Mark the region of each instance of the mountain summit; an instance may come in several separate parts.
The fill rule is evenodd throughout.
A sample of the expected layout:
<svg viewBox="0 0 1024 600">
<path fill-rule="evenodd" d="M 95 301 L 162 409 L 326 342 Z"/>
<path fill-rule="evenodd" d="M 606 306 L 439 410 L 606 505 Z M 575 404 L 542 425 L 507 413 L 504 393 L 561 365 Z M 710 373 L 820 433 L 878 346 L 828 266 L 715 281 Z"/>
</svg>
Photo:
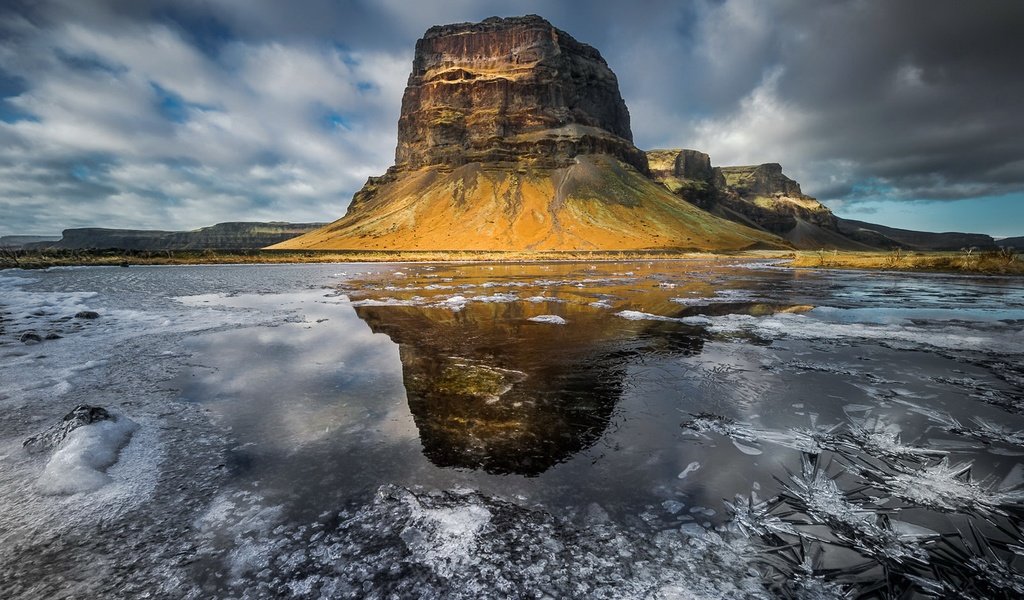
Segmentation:
<svg viewBox="0 0 1024 600">
<path fill-rule="evenodd" d="M 670 249 L 720 250 L 783 246 L 776 236 L 717 217 L 680 198 L 650 178 L 647 156 L 633 145 L 628 110 L 619 92 L 617 79 L 599 52 L 535 15 L 431 27 L 417 43 L 413 66 L 402 102 L 395 163 L 382 177 L 372 177 L 353 198 L 345 217 L 323 228 L 273 247 L 285 249 L 436 250 L 615 250 Z"/>
</svg>

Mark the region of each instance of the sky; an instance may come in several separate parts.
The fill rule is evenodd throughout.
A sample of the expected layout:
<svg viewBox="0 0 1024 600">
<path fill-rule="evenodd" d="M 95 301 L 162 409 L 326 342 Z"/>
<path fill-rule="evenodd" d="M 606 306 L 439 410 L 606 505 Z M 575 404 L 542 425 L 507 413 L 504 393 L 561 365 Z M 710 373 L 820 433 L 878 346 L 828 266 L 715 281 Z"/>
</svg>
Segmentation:
<svg viewBox="0 0 1024 600">
<path fill-rule="evenodd" d="M 640 148 L 693 148 L 709 153 L 715 166 L 775 162 L 840 216 L 926 231 L 973 231 L 997 236 L 1024 235 L 1024 35 L 1024 2 L 932 0 L 664 0 L 417 0 L 4 0 L 0 5 L 0 234 L 55 234 L 68 227 L 191 229 L 226 221 L 330 221 L 342 216 L 354 192 L 393 163 L 400 103 L 417 38 L 431 25 L 534 13 L 600 51 L 616 74 L 631 117 L 634 140 Z"/>
</svg>

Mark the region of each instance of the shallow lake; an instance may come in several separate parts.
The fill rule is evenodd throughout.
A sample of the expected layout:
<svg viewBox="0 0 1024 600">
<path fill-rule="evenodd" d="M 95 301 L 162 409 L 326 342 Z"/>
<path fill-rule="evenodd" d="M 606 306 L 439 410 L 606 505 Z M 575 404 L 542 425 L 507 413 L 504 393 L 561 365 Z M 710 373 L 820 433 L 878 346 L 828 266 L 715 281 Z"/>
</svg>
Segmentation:
<svg viewBox="0 0 1024 600">
<path fill-rule="evenodd" d="M 947 275 L 796 271 L 763 263 L 723 259 L 618 263 L 298 265 L 96 268 L 0 273 L 0 405 L 8 417 L 0 427 L 0 582 L 0 597 L 44 598 L 62 594 L 173 597 L 594 597 L 617 598 L 1020 596 L 1024 588 L 1024 281 Z M 100 488 L 48 491 L 38 483 L 48 456 L 25 453 L 20 444 L 80 403 L 102 405 L 139 424 Z M 84 310 L 96 311 L 98 319 L 74 318 Z M 43 341 L 22 343 L 29 330 Z"/>
</svg>

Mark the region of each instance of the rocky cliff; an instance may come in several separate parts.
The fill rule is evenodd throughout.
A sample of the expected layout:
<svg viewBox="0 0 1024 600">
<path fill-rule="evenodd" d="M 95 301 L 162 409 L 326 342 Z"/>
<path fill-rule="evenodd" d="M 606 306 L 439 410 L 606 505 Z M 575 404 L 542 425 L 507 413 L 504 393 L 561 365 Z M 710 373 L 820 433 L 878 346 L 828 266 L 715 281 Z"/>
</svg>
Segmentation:
<svg viewBox="0 0 1024 600">
<path fill-rule="evenodd" d="M 58 241 L 31 245 L 36 248 L 49 247 L 68 249 L 109 249 L 151 251 L 176 250 L 241 250 L 258 249 L 287 240 L 322 227 L 323 223 L 241 222 L 227 222 L 191 231 L 132 230 L 127 229 L 81 228 L 64 230 L 62 238 Z"/>
<path fill-rule="evenodd" d="M 512 162 L 552 168 L 570 166 L 575 155 L 601 153 L 613 155 L 642 172 L 647 170 L 646 158 L 633 146 L 628 109 L 619 93 L 617 78 L 596 49 L 579 42 L 536 15 L 516 18 L 491 18 L 481 22 L 432 27 L 416 45 L 415 59 L 402 102 L 395 167 L 401 171 L 426 167 L 453 168 L 468 163 Z"/>
<path fill-rule="evenodd" d="M 839 231 L 837 219 L 826 206 L 802 192 L 799 183 L 783 174 L 781 165 L 774 163 L 746 166 L 713 167 L 709 155 L 695 150 L 677 149 L 648 151 L 652 176 L 672 192 L 715 215 L 778 235 L 798 248 L 811 248 L 870 249 L 870 245 L 845 236 Z"/>
<path fill-rule="evenodd" d="M 778 235 L 799 249 L 819 249 L 870 250 L 900 248 L 920 250 L 957 250 L 964 247 L 990 248 L 995 243 L 991 237 L 983 234 L 922 232 L 899 229 L 839 218 L 814 198 L 803 193 L 799 183 L 785 175 L 778 163 L 744 166 L 713 167 L 709 155 L 691 149 L 648 150 L 651 175 L 669 190 L 693 204 L 721 217 Z"/>
<path fill-rule="evenodd" d="M 682 200 L 649 178 L 648 157 L 633 145 L 628 111 L 620 95 L 616 77 L 597 50 L 572 38 L 540 17 L 528 16 L 433 27 L 418 41 L 399 120 L 395 164 L 383 176 L 371 178 L 353 198 L 345 217 L 320 230 L 280 244 L 276 248 L 435 250 L 490 250 L 733 249 L 781 246 L 782 242 L 772 235 L 717 218 Z"/>
</svg>

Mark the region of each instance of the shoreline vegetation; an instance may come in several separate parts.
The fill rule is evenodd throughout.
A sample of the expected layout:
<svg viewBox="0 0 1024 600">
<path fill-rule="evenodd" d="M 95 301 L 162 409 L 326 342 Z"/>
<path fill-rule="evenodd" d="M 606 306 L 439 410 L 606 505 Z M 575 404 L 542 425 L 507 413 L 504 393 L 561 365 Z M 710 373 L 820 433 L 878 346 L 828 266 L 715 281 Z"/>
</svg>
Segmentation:
<svg viewBox="0 0 1024 600">
<path fill-rule="evenodd" d="M 504 252 L 492 251 L 456 251 L 258 250 L 236 251 L 195 250 L 175 251 L 67 250 L 64 249 L 16 250 L 0 248 L 0 269 L 42 269 L 61 266 L 122 266 L 227 264 L 402 262 L 535 262 L 708 259 L 717 260 L 756 259 L 780 261 L 780 265 L 803 269 L 852 269 L 894 271 L 967 273 L 990 275 L 1024 275 L 1024 257 L 1012 249 L 916 252 L 899 249 L 888 251 L 848 251 L 820 250 L 816 251 L 758 250 L 712 253 L 681 250 Z"/>
</svg>

